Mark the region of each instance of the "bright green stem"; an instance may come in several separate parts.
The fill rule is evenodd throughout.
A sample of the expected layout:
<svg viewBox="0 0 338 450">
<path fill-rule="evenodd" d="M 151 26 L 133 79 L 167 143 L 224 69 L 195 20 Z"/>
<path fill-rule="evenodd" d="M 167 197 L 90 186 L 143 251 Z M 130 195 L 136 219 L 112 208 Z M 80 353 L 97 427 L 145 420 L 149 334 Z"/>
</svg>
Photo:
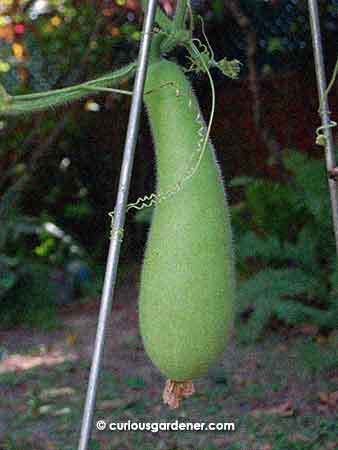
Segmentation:
<svg viewBox="0 0 338 450">
<path fill-rule="evenodd" d="M 112 73 L 90 81 L 65 88 L 38 93 L 14 96 L 5 95 L 0 90 L 0 115 L 12 115 L 27 114 L 46 109 L 51 108 L 92 95 L 103 89 L 118 83 L 123 79 L 129 78 L 133 76 L 136 70 L 137 62 L 132 63 Z"/>
<path fill-rule="evenodd" d="M 162 43 L 165 38 L 165 33 L 159 33 L 154 35 L 152 39 L 151 44 L 149 55 L 149 62 L 150 64 L 158 60 L 159 60 L 161 53 L 161 47 Z"/>
<path fill-rule="evenodd" d="M 173 25 L 171 33 L 167 33 L 167 35 L 161 45 L 161 53 L 167 53 L 169 52 L 179 45 L 185 45 L 191 40 L 192 36 L 192 30 L 188 31 L 185 26 L 185 20 L 187 8 L 188 0 L 177 0 L 177 4 L 174 18 L 172 22 Z"/>
<path fill-rule="evenodd" d="M 91 86 L 83 86 L 83 89 L 85 89 L 98 92 L 107 92 L 120 94 L 124 95 L 131 96 L 133 95 L 133 91 L 122 90 L 120 89 L 103 87 Z"/>
<path fill-rule="evenodd" d="M 177 4 L 174 18 L 173 22 L 175 31 L 176 30 L 184 30 L 185 28 L 185 20 L 187 8 L 187 0 L 177 0 Z"/>
<path fill-rule="evenodd" d="M 172 31 L 173 27 L 173 23 L 161 9 L 158 5 L 156 11 L 155 18 L 155 22 L 159 25 L 161 29 L 169 33 Z M 144 12 L 146 12 L 147 4 L 148 4 L 148 0 L 141 0 L 142 8 Z"/>
</svg>

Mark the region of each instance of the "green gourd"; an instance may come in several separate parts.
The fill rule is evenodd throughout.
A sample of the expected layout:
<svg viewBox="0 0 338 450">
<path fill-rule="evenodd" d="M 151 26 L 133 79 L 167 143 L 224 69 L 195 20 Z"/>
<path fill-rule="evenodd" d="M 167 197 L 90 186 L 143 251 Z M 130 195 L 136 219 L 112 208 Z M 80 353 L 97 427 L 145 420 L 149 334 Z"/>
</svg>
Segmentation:
<svg viewBox="0 0 338 450">
<path fill-rule="evenodd" d="M 174 194 L 156 203 L 146 248 L 141 276 L 139 307 L 140 329 L 145 349 L 155 366 L 176 385 L 183 384 L 203 375 L 222 357 L 233 319 L 234 303 L 234 269 L 230 217 L 221 176 L 212 145 L 208 143 L 197 170 Z M 170 192 L 191 168 L 197 160 L 201 149 L 201 134 L 206 132 L 204 123 L 201 119 L 199 105 L 188 80 L 178 65 L 167 60 L 162 59 L 150 64 L 146 79 L 144 100 L 149 117 L 155 145 L 157 172 L 157 195 Z M 171 406 L 176 407 L 179 403 L 174 401 Z M 177 390 L 177 400 L 181 396 Z M 185 397 L 193 392 L 186 392 Z"/>
</svg>

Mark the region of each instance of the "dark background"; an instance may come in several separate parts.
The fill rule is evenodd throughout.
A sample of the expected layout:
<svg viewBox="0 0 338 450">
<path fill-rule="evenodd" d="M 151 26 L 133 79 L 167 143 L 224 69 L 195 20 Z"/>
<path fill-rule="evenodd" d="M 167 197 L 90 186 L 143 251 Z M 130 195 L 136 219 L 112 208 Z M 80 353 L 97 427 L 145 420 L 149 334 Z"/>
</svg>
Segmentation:
<svg viewBox="0 0 338 450">
<path fill-rule="evenodd" d="M 233 81 L 213 70 L 217 94 L 215 119 L 212 129 L 212 137 L 226 182 L 237 175 L 252 174 L 279 178 L 279 170 L 268 162 L 269 157 L 278 158 L 278 152 L 287 147 L 293 147 L 315 156 L 321 156 L 323 150 L 314 144 L 315 129 L 319 125 L 318 108 L 310 32 L 306 1 L 241 1 L 234 9 L 222 1 L 193 3 L 195 10 L 204 16 L 207 34 L 217 59 L 235 57 L 243 63 L 240 79 Z M 129 108 L 131 99 L 106 94 L 95 98 L 101 107 L 99 112 L 86 111 L 84 101 L 52 111 L 6 120 L 0 135 L 2 144 L 1 171 L 3 175 L 18 167 L 30 175 L 22 196 L 22 208 L 25 214 L 32 216 L 46 215 L 78 240 L 98 262 L 104 263 L 108 244 L 109 220 L 107 214 L 114 206 Z M 0 46 L 5 54 L 14 42 L 22 43 L 25 54 L 23 59 L 15 62 L 9 72 L 2 75 L 1 80 L 10 93 L 60 87 L 100 75 L 129 61 L 137 55 L 138 42 L 131 35 L 140 29 L 141 12 L 137 1 L 129 1 L 120 7 L 112 2 L 70 2 L 76 14 L 68 24 L 57 10 L 31 20 L 27 8 L 13 7 L 12 13 L 21 10 L 26 32 L 0 39 Z M 143 111 L 130 195 L 130 200 L 154 190 L 154 158 L 147 119 Z M 328 75 L 332 72 L 337 51 L 337 1 L 319 2 L 322 22 L 324 54 Z M 141 258 L 145 239 L 145 227 L 135 223 L 130 212 L 122 252 L 123 258 Z M 206 118 L 210 107 L 209 85 L 206 76 L 193 75 L 192 80 Z M 51 18 L 59 14 L 63 22 L 48 33 L 43 31 Z M 0 190 L 3 194 L 18 178 L 14 175 L 8 176 L 0 183 Z M 171 55 L 186 64 L 185 53 L 179 49 Z M 336 94 L 333 90 L 330 100 L 334 120 L 336 113 Z M 63 172 L 59 166 L 63 158 L 69 158 L 70 164 Z M 230 189 L 228 194 L 231 203 L 235 202 L 239 194 Z M 244 27 L 239 25 L 238 6 L 247 23 Z M 254 75 L 249 69 L 248 50 L 252 51 L 251 61 L 255 67 Z M 254 115 L 258 110 L 261 119 L 255 124 Z M 249 78 L 255 77 L 257 81 L 253 84 Z M 196 35 L 201 37 L 199 26 Z M 255 101 L 253 88 L 258 96 Z"/>
<path fill-rule="evenodd" d="M 90 450 L 217 450 L 333 450 L 337 448 L 338 364 L 338 270 L 323 146 L 316 145 L 316 130 L 320 122 L 307 2 L 303 0 L 192 0 L 194 11 L 203 16 L 207 35 L 218 61 L 225 57 L 239 59 L 242 64 L 239 79 L 231 80 L 212 68 L 216 92 L 216 109 L 211 134 L 226 186 L 232 222 L 237 284 L 236 316 L 223 359 L 204 377 L 196 381 L 196 393 L 173 412 L 162 403 L 163 377 L 145 353 L 138 323 L 137 302 L 141 264 L 151 217 L 151 209 L 127 213 L 112 315 L 109 321 L 94 420 L 105 418 L 107 422 L 146 421 L 236 422 L 236 432 L 182 433 L 115 433 L 94 431 Z M 114 209 L 131 98 L 106 93 L 54 109 L 25 116 L 0 116 L 0 394 L 0 450 L 72 450 L 76 448 L 92 354 L 110 232 L 109 212 Z M 64 87 L 95 78 L 123 66 L 137 57 L 143 15 L 138 0 L 54 0 L 38 2 L 29 0 L 0 1 L 0 82 L 11 95 L 26 94 Z M 142 110 L 129 202 L 155 190 L 155 159 L 147 116 Z M 318 1 L 327 79 L 331 77 L 337 58 L 338 0 Z M 211 107 L 210 87 L 204 74 L 189 74 L 206 121 Z M 332 121 L 338 119 L 336 82 L 329 95 Z M 167 56 L 188 67 L 187 55 L 181 48 Z M 169 16 L 175 8 L 171 0 L 160 3 Z M 195 16 L 195 36 L 203 40 L 200 23 Z M 120 84 L 122 89 L 132 89 L 132 81 Z M 337 128 L 332 128 L 336 151 L 337 147 Z"/>
</svg>

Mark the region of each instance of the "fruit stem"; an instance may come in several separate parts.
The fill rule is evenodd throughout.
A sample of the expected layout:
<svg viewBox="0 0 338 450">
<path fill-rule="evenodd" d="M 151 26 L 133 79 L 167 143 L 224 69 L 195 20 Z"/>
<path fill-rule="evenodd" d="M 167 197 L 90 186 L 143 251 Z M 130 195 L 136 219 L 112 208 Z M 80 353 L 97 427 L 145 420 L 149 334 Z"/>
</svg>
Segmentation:
<svg viewBox="0 0 338 450">
<path fill-rule="evenodd" d="M 177 381 L 168 379 L 165 384 L 163 395 L 163 403 L 168 404 L 170 409 L 174 409 L 179 408 L 180 402 L 183 398 L 188 397 L 194 394 L 195 390 L 192 380 L 182 381 Z"/>
</svg>

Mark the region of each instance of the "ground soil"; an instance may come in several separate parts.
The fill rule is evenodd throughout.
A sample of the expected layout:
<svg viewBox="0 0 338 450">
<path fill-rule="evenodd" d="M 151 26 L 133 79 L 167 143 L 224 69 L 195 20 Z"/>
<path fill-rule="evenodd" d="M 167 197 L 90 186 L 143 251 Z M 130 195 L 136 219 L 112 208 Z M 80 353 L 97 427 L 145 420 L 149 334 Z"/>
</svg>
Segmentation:
<svg viewBox="0 0 338 450">
<path fill-rule="evenodd" d="M 108 329 L 94 423 L 101 418 L 108 422 L 158 422 L 162 421 L 197 422 L 234 422 L 236 431 L 209 431 L 111 432 L 94 430 L 90 449 L 119 450 L 188 449 L 243 449 L 247 450 L 292 449 L 320 449 L 327 450 L 336 448 L 336 417 L 338 396 L 337 343 L 329 337 L 320 336 L 311 327 L 293 330 L 270 331 L 262 342 L 240 346 L 235 335 L 231 338 L 223 359 L 208 375 L 195 383 L 196 393 L 183 401 L 179 409 L 171 410 L 161 401 L 165 379 L 151 363 L 144 351 L 138 327 L 137 302 L 138 278 L 132 274 L 117 290 Z M 63 326 L 49 333 L 19 327 L 15 329 L 0 332 L 0 346 L 2 353 L 0 364 L 0 450 L 32 450 L 76 449 L 97 321 L 99 302 L 97 298 L 85 303 L 78 302 L 58 312 Z"/>
</svg>

